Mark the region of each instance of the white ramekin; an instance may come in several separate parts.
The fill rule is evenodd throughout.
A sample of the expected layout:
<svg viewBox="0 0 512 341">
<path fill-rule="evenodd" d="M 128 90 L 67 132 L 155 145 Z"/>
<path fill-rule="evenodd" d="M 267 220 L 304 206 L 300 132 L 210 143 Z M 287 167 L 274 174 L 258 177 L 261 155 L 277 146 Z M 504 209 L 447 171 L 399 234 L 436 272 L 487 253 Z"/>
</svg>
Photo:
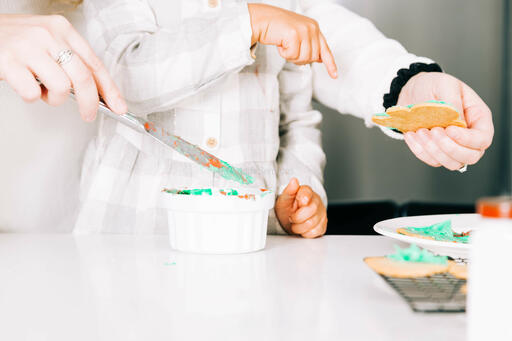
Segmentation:
<svg viewBox="0 0 512 341">
<path fill-rule="evenodd" d="M 226 196 L 221 194 L 219 189 L 212 188 L 212 195 L 195 195 L 173 194 L 166 192 L 162 192 L 168 212 L 169 236 L 171 247 L 177 250 L 196 253 L 221 254 L 244 253 L 260 250 L 265 248 L 269 210 L 273 208 L 275 200 L 274 192 L 263 192 L 258 189 L 248 189 L 238 190 L 242 194 L 254 194 L 250 199 L 234 196 Z"/>
</svg>

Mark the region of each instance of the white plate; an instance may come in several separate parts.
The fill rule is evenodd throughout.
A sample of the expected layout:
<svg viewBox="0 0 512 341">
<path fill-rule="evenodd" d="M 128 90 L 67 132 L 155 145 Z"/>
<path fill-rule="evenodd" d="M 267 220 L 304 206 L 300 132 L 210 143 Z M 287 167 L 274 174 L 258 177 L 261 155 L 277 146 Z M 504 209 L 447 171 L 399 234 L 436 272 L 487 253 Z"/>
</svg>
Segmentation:
<svg viewBox="0 0 512 341">
<path fill-rule="evenodd" d="M 447 215 L 431 215 L 403 217 L 385 220 L 374 225 L 374 229 L 377 233 L 408 243 L 414 243 L 420 247 L 424 248 L 436 254 L 449 256 L 455 259 L 467 259 L 469 256 L 470 244 L 466 244 L 433 240 L 403 235 L 396 232 L 397 228 L 408 227 L 422 227 L 432 225 L 450 219 L 452 222 L 452 229 L 459 233 L 477 229 L 480 222 L 480 216 L 477 214 L 449 214 Z"/>
</svg>

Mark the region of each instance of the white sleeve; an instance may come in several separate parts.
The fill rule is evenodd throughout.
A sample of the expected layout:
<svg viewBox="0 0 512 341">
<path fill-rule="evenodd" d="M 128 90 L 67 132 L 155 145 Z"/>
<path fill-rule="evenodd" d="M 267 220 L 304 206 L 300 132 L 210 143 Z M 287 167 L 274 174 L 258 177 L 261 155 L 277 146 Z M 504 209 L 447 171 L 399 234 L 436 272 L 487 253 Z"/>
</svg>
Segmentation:
<svg viewBox="0 0 512 341">
<path fill-rule="evenodd" d="M 237 72 L 254 61 L 250 49 L 252 32 L 246 0 L 225 0 L 216 8 L 210 7 L 208 1 L 199 0 L 171 1 L 162 3 L 163 8 L 155 8 L 145 0 L 87 0 L 83 3 L 88 24 L 88 35 L 94 49 L 102 59 L 128 102 L 130 109 L 138 114 L 144 114 L 168 109 L 181 100 L 195 94 L 204 88 L 211 85 L 228 73 Z"/>
<path fill-rule="evenodd" d="M 434 63 L 431 59 L 421 57 L 408 53 L 402 45 L 396 41 L 385 37 L 370 21 L 352 12 L 331 0 L 300 0 L 300 4 L 306 15 L 318 21 L 320 27 L 334 55 L 338 68 L 338 79 L 331 79 L 327 73 L 323 64 L 314 63 L 313 68 L 313 75 L 314 97 L 321 103 L 342 113 L 347 113 L 362 118 L 367 126 L 373 126 L 371 115 L 384 112 L 383 97 L 390 89 L 391 82 L 397 75 L 398 70 L 409 67 L 412 63 Z M 402 138 L 402 135 L 381 127 L 382 131 L 393 138 Z"/>
<path fill-rule="evenodd" d="M 323 202 L 327 207 L 327 198 L 323 183 L 323 173 L 326 161 L 326 157 L 322 147 L 320 126 L 322 119 L 321 113 L 313 109 L 311 104 L 312 96 L 312 75 L 310 66 L 299 66 L 287 62 L 279 75 L 280 93 L 280 104 L 281 116 L 279 129 L 280 135 L 280 146 L 277 161 L 278 168 L 277 185 L 278 195 L 282 192 L 292 178 L 297 178 L 301 185 L 309 185 L 321 198 Z"/>
</svg>

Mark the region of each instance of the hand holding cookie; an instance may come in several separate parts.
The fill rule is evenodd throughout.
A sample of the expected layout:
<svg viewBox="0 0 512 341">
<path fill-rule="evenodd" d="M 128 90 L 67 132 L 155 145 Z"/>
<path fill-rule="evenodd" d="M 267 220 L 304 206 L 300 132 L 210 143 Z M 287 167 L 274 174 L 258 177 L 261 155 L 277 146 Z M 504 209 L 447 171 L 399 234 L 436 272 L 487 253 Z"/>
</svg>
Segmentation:
<svg viewBox="0 0 512 341">
<path fill-rule="evenodd" d="M 447 102 L 453 105 L 459 112 L 463 113 L 468 128 L 453 126 L 445 128 L 437 127 L 430 129 L 421 129 L 415 132 L 408 132 L 404 135 L 406 143 L 414 154 L 421 160 L 431 166 L 436 167 L 443 166 L 451 170 L 457 170 L 467 164 L 471 165 L 477 163 L 492 142 L 494 131 L 491 111 L 479 96 L 468 85 L 448 74 L 432 72 L 433 73 L 421 73 L 411 78 L 402 89 L 397 104 L 403 106 L 411 104 L 425 102 L 433 99 Z"/>
<path fill-rule="evenodd" d="M 315 238 L 325 234 L 327 226 L 327 214 L 326 209 L 319 195 L 312 190 L 309 186 L 300 186 L 298 180 L 293 178 L 282 193 L 278 198 L 275 205 L 276 216 L 283 227 L 288 233 L 300 235 L 305 238 Z"/>
</svg>

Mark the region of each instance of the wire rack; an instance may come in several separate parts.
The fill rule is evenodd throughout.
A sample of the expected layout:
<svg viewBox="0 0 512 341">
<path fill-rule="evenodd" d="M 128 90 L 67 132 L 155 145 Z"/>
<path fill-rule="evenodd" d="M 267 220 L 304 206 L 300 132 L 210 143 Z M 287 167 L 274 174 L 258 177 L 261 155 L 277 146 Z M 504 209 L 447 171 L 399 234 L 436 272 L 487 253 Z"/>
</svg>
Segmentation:
<svg viewBox="0 0 512 341">
<path fill-rule="evenodd" d="M 466 306 L 466 295 L 463 288 L 466 283 L 466 280 L 456 278 L 448 273 L 442 273 L 424 277 L 412 278 L 398 278 L 381 275 L 387 283 L 397 291 L 407 302 L 414 312 L 465 312 Z"/>
</svg>

